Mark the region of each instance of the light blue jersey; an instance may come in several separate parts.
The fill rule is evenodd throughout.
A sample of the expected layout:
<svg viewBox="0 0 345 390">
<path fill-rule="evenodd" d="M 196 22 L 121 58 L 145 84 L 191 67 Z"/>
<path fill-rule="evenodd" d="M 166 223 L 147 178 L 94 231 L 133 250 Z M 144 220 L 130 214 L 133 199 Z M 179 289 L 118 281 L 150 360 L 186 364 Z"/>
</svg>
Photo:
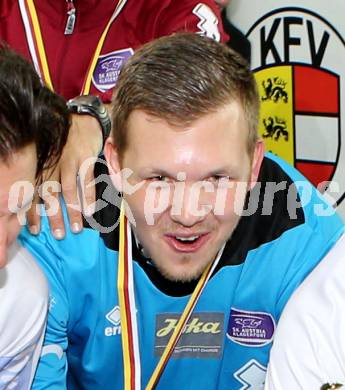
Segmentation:
<svg viewBox="0 0 345 390">
<path fill-rule="evenodd" d="M 315 215 L 315 203 L 323 210 L 330 209 L 315 189 L 310 190 L 311 202 L 304 202 L 304 195 L 297 189 L 303 207 L 296 210 L 294 216 L 289 207 L 288 189 L 295 188 L 293 182 L 306 180 L 295 170 L 275 157 L 266 157 L 259 178 L 262 183 L 287 181 L 287 188 L 275 194 L 272 213 L 262 213 L 264 196 L 261 196 L 261 208 L 251 216 L 242 217 L 231 239 L 226 245 L 217 269 L 207 285 L 159 382 L 157 389 L 226 389 L 237 390 L 262 388 L 276 324 L 290 295 L 333 245 L 343 230 L 343 224 L 336 214 L 320 217 Z M 21 235 L 22 243 L 32 251 L 47 275 L 50 284 L 51 298 L 48 325 L 42 355 L 33 388 L 55 390 L 64 388 L 95 390 L 123 389 L 123 369 L 121 337 L 121 323 L 117 290 L 118 230 L 104 234 L 88 226 L 78 235 L 67 232 L 65 240 L 57 241 L 50 235 L 47 221 L 43 221 L 42 232 L 37 238 L 25 232 Z M 133 240 L 134 278 L 142 372 L 142 389 L 146 385 L 193 290 L 195 283 L 175 283 L 165 280 L 148 259 L 143 256 Z M 98 213 L 99 221 L 110 226 L 118 217 L 118 209 L 110 204 Z"/>
</svg>

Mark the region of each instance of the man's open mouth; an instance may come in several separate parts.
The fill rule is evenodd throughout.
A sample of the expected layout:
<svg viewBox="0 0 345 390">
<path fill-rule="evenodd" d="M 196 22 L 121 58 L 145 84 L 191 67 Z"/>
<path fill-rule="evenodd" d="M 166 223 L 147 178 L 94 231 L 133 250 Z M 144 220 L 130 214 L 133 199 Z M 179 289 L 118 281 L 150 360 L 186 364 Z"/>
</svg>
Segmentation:
<svg viewBox="0 0 345 390">
<path fill-rule="evenodd" d="M 179 241 L 185 243 L 192 243 L 199 239 L 200 237 L 200 235 L 194 235 L 196 236 L 187 237 L 183 237 L 175 236 L 174 238 Z"/>
<path fill-rule="evenodd" d="M 203 234 L 183 235 L 177 235 L 169 234 L 165 236 L 166 240 L 171 247 L 176 251 L 181 252 L 194 252 L 200 249 L 203 244 L 205 243 L 208 238 L 208 234 L 204 233 Z"/>
</svg>

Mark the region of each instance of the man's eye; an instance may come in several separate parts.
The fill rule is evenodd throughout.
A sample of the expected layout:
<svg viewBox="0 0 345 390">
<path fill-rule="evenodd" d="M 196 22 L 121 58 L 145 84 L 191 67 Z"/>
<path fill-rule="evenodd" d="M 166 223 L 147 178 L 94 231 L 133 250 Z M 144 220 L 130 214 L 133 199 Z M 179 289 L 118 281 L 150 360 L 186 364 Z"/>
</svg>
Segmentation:
<svg viewBox="0 0 345 390">
<path fill-rule="evenodd" d="M 156 176 L 150 177 L 149 180 L 152 181 L 161 181 L 168 182 L 169 180 L 166 176 L 158 175 Z"/>
<path fill-rule="evenodd" d="M 216 175 L 211 177 L 207 180 L 213 183 L 217 184 L 221 182 L 227 182 L 231 180 L 230 177 L 231 176 Z"/>
</svg>

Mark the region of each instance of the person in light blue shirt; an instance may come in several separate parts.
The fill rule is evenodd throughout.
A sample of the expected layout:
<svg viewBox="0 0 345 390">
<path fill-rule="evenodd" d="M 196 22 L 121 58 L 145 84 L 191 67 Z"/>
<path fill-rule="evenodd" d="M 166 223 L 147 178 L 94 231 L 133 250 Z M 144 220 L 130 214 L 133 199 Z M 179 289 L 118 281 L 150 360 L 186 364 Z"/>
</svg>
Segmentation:
<svg viewBox="0 0 345 390">
<path fill-rule="evenodd" d="M 46 279 L 30 253 L 15 240 L 25 222 L 25 214 L 31 204 L 36 186 L 41 179 L 44 170 L 49 167 L 54 167 L 61 153 L 67 138 L 69 117 L 64 101 L 43 85 L 32 66 L 18 54 L 0 43 L 0 389 L 17 389 L 26 390 L 30 389 L 40 354 L 46 324 L 48 301 L 48 288 Z"/>
<path fill-rule="evenodd" d="M 47 220 L 43 220 L 41 235 L 34 237 L 23 231 L 21 242 L 37 257 L 49 280 L 51 298 L 46 337 L 33 389 L 182 389 L 227 389 L 260 388 L 264 381 L 269 353 L 280 314 L 291 294 L 334 244 L 344 229 L 342 221 L 322 196 L 298 171 L 277 157 L 265 153 L 257 134 L 259 103 L 254 77 L 243 59 L 226 46 L 195 34 L 183 33 L 160 39 L 144 46 L 131 57 L 121 72 L 113 99 L 112 120 L 113 129 L 104 149 L 105 161 L 100 160 L 96 166 L 97 200 L 95 213 L 85 219 L 83 231 L 77 236 L 69 232 L 63 240 L 57 241 L 50 235 Z"/>
</svg>

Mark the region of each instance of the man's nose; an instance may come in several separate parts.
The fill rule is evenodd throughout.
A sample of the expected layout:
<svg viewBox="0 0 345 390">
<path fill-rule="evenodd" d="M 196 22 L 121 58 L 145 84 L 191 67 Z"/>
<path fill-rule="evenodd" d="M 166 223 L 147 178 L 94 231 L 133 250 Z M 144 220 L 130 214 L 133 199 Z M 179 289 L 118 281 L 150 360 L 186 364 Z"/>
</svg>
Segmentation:
<svg viewBox="0 0 345 390">
<path fill-rule="evenodd" d="M 171 219 L 177 223 L 187 227 L 190 227 L 204 220 L 212 209 L 211 205 L 206 202 L 207 198 L 209 198 L 202 195 L 203 190 L 201 185 L 195 185 L 186 186 L 183 196 L 176 200 L 174 200 L 170 211 Z"/>
</svg>

